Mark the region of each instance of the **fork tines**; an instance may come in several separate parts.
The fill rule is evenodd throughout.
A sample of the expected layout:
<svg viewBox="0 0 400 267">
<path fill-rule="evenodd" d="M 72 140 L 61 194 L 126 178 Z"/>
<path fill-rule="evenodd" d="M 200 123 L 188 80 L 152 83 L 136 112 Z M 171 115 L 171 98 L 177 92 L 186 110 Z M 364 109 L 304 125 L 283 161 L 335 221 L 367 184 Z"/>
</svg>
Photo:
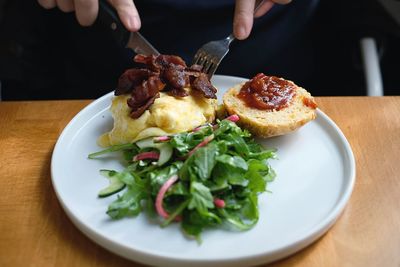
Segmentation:
<svg viewBox="0 0 400 267">
<path fill-rule="evenodd" d="M 208 75 L 211 79 L 211 77 L 215 72 L 217 68 L 219 63 L 217 58 L 213 57 L 213 56 L 206 53 L 200 49 L 196 54 L 194 58 L 194 64 L 203 66 L 202 67 L 202 71 Z"/>
</svg>

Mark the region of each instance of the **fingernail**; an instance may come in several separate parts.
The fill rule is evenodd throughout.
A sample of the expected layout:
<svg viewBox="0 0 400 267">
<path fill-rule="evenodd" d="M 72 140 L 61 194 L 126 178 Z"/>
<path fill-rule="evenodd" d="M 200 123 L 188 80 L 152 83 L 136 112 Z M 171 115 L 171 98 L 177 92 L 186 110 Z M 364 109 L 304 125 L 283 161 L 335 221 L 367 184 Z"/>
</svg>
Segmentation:
<svg viewBox="0 0 400 267">
<path fill-rule="evenodd" d="M 138 17 L 136 16 L 134 16 L 129 18 L 129 23 L 130 29 L 131 31 L 135 31 L 139 30 L 140 26 L 140 21 Z"/>
<path fill-rule="evenodd" d="M 236 28 L 236 30 L 235 34 L 237 39 L 241 40 L 246 38 L 247 36 L 246 29 L 242 26 L 238 26 L 240 27 Z"/>
</svg>

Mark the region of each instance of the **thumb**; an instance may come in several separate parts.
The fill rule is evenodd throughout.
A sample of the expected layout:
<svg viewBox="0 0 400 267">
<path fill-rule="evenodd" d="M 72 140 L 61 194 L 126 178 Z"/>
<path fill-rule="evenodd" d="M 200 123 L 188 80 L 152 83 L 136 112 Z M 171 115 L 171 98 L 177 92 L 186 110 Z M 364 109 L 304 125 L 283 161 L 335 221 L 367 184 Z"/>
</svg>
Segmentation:
<svg viewBox="0 0 400 267">
<path fill-rule="evenodd" d="M 234 16 L 233 27 L 233 32 L 236 38 L 240 40 L 246 39 L 249 35 L 251 31 L 253 24 L 253 17 L 255 2 L 255 0 L 236 0 Z"/>
</svg>

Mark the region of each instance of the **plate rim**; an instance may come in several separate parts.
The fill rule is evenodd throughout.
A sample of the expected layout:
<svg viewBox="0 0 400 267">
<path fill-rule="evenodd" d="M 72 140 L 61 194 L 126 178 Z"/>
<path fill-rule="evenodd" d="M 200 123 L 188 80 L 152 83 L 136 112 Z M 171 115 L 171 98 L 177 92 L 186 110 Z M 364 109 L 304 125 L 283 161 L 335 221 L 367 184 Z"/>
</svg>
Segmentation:
<svg viewBox="0 0 400 267">
<path fill-rule="evenodd" d="M 51 180 L 53 188 L 59 202 L 69 218 L 78 229 L 97 244 L 106 249 L 116 254 L 128 259 L 147 264 L 161 264 L 164 266 L 175 266 L 189 264 L 192 266 L 203 266 L 211 263 L 217 266 L 230 266 L 239 264 L 252 265 L 272 262 L 290 255 L 303 249 L 314 242 L 322 236 L 333 226 L 340 216 L 345 208 L 350 198 L 354 188 L 356 176 L 356 165 L 354 155 L 350 144 L 341 130 L 331 118 L 317 107 L 317 116 L 322 117 L 325 122 L 336 131 L 333 132 L 338 136 L 348 160 L 343 161 L 349 166 L 344 166 L 345 171 L 349 172 L 348 176 L 347 185 L 344 190 L 340 190 L 338 201 L 327 215 L 314 226 L 307 231 L 304 231 L 302 235 L 288 245 L 283 245 L 267 252 L 243 256 L 215 259 L 193 259 L 170 257 L 164 253 L 155 254 L 119 243 L 98 231 L 90 227 L 80 220 L 66 204 L 57 188 L 55 175 L 56 173 L 55 164 L 62 141 L 69 130 L 82 115 L 97 106 L 98 104 L 111 96 L 114 92 L 109 92 L 90 103 L 77 113 L 65 127 L 58 138 L 53 150 L 51 161 Z M 223 75 L 215 75 L 212 79 L 219 80 L 247 80 L 246 78 Z"/>
</svg>

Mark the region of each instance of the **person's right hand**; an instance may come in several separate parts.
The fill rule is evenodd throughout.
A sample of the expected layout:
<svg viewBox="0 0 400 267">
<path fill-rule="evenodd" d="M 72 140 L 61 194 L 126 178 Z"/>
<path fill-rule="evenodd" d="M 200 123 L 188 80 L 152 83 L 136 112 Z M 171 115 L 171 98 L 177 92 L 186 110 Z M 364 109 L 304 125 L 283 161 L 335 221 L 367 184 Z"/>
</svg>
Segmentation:
<svg viewBox="0 0 400 267">
<path fill-rule="evenodd" d="M 70 12 L 75 11 L 76 17 L 79 23 L 83 26 L 89 26 L 93 24 L 96 19 L 98 14 L 99 4 L 98 0 L 38 0 L 39 4 L 43 7 L 47 9 L 58 7 L 61 11 L 66 12 Z M 132 0 L 108 0 L 109 3 L 116 9 L 121 20 L 125 27 L 130 31 L 137 31 L 141 28 L 141 23 L 139 15 L 137 10 Z"/>
<path fill-rule="evenodd" d="M 234 34 L 237 39 L 242 40 L 246 39 L 249 35 L 251 31 L 253 26 L 253 22 L 254 18 L 260 17 L 267 13 L 273 6 L 275 4 L 287 4 L 291 2 L 291 0 L 267 0 L 263 1 L 255 13 L 254 10 L 257 0 L 236 0 L 233 26 L 233 30 Z"/>
</svg>

